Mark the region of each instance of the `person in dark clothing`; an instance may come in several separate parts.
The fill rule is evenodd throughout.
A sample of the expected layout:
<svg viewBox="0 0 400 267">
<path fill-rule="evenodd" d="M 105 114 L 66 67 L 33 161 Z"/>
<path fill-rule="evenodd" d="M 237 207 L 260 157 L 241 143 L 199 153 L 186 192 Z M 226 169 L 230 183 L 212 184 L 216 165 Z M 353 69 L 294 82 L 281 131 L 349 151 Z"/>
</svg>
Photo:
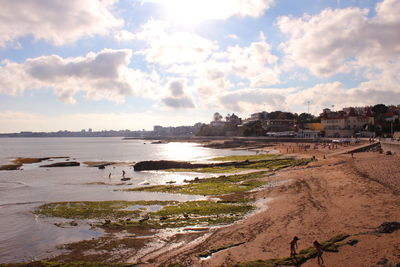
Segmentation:
<svg viewBox="0 0 400 267">
<path fill-rule="evenodd" d="M 315 241 L 314 240 L 313 245 L 315 248 L 317 252 L 317 257 L 318 263 L 319 265 L 324 264 L 324 261 L 322 257 L 323 252 L 323 248 L 321 244 L 317 241 Z"/>
<path fill-rule="evenodd" d="M 297 242 L 299 239 L 296 235 L 290 243 L 290 257 L 295 257 L 296 253 L 296 248 L 297 250 L 298 246 Z"/>
</svg>

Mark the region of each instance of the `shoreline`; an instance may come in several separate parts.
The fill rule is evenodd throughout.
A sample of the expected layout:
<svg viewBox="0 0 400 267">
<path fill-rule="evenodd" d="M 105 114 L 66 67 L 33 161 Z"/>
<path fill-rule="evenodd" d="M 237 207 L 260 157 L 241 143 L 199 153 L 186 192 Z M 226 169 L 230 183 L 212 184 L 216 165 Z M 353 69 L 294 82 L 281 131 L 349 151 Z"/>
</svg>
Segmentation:
<svg viewBox="0 0 400 267">
<path fill-rule="evenodd" d="M 343 248 L 337 253 L 324 253 L 326 266 L 372 266 L 383 258 L 394 265 L 400 262 L 400 247 L 397 241 L 400 237 L 400 231 L 382 235 L 366 234 L 377 227 L 382 223 L 390 221 L 400 221 L 400 197 L 398 193 L 400 176 L 400 167 L 395 167 L 391 170 L 388 166 L 398 165 L 400 158 L 396 155 L 389 156 L 373 152 L 356 153 L 354 159 L 348 154 L 341 154 L 335 151 L 329 155 L 325 150 L 300 152 L 300 156 L 315 154 L 319 158 L 327 153 L 326 159 L 321 159 L 306 166 L 282 170 L 270 178 L 276 182 L 287 181 L 277 186 L 259 190 L 254 193 L 256 199 L 273 198 L 266 210 L 211 234 L 205 241 L 166 254 L 156 259 L 157 264 L 146 264 L 141 266 L 155 266 L 162 264 L 180 263 L 184 266 L 232 266 L 238 263 L 288 256 L 289 251 L 288 244 L 295 235 L 301 237 L 300 249 L 307 247 L 315 240 L 326 240 L 338 234 L 346 233 L 357 236 L 358 244 Z M 199 260 L 198 255 L 209 249 L 227 247 L 231 244 L 243 241 L 245 244 L 219 251 L 206 260 Z M 311 259 L 301 266 L 318 266 L 315 259 Z M 360 169 L 365 173 L 361 176 Z M 386 179 L 389 174 L 392 179 Z"/>
<path fill-rule="evenodd" d="M 385 221 L 400 221 L 400 198 L 398 193 L 399 183 L 375 178 L 382 172 L 378 167 L 386 167 L 399 161 L 399 157 L 395 155 L 389 156 L 372 152 L 356 153 L 355 160 L 347 153 L 349 146 L 341 146 L 331 150 L 322 146 L 317 149 L 306 149 L 300 144 L 279 143 L 272 146 L 265 147 L 261 150 L 275 149 L 285 156 L 295 156 L 299 158 L 308 158 L 315 156 L 318 160 L 305 166 L 297 166 L 277 171 L 273 176 L 266 177 L 265 180 L 275 185 L 258 188 L 249 192 L 258 204 L 256 213 L 252 212 L 243 219 L 232 224 L 214 227 L 186 229 L 160 238 L 164 244 L 153 250 L 128 258 L 126 262 L 140 266 L 158 266 L 178 263 L 182 266 L 231 266 L 237 263 L 288 256 L 287 245 L 294 235 L 301 236 L 300 250 L 304 248 L 305 244 L 311 244 L 312 239 L 327 240 L 338 234 L 358 234 L 363 230 L 372 229 Z M 394 242 L 399 236 L 399 231 L 374 239 L 380 246 L 357 249 L 361 246 L 365 246 L 373 237 L 367 235 L 360 237 L 359 243 L 350 247 L 343 247 L 334 257 L 329 253 L 323 254 L 328 258 L 329 266 L 370 266 L 380 260 L 379 251 L 386 251 L 382 257 L 392 262 L 396 262 L 399 249 Z M 363 249 L 374 251 L 368 259 L 368 265 L 363 265 L 361 254 Z M 378 159 L 384 159 L 385 163 L 374 166 L 372 175 L 370 165 Z M 312 258 L 301 266 L 318 266 Z M 400 168 L 395 168 L 389 174 L 399 178 Z M 384 212 L 385 216 L 373 214 L 367 212 L 368 208 L 377 213 Z M 198 257 L 211 251 L 216 251 L 206 258 Z M 347 222 L 349 215 L 357 220 L 351 223 Z M 342 226 L 340 218 L 346 221 L 346 225 Z M 356 258 L 349 256 L 356 252 Z M 374 206 L 377 202 L 385 205 Z M 350 206 L 348 201 L 356 201 Z M 346 184 L 353 185 L 347 189 Z M 61 257 L 55 257 L 61 260 L 66 260 Z M 355 213 L 349 214 L 349 209 Z M 357 189 L 364 186 L 364 190 Z M 343 256 L 348 261 L 343 261 Z"/>
</svg>

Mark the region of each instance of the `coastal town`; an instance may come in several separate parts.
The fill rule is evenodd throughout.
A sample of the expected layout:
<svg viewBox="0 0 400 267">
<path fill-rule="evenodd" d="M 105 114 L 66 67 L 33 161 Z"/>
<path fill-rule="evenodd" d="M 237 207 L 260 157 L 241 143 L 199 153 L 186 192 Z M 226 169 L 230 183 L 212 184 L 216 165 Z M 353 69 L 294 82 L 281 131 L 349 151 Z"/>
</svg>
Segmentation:
<svg viewBox="0 0 400 267">
<path fill-rule="evenodd" d="M 400 267 L 400 0 L 319 0 L 303 1 L 281 0 L 26 0 L 0 0 L 0 267 L 371 267 Z"/>
<path fill-rule="evenodd" d="M 303 113 L 299 114 L 279 111 L 269 112 L 264 111 L 251 114 L 249 118 L 243 119 L 234 114 L 227 114 L 224 118 L 220 113 L 216 112 L 213 116 L 213 120 L 208 124 L 204 124 L 198 123 L 191 128 L 187 127 L 169 127 L 155 126 L 152 132 L 147 134 L 151 136 L 177 136 L 192 133 L 198 136 L 259 136 L 282 137 L 312 138 L 329 137 L 341 137 L 345 138 L 356 137 L 374 138 L 375 137 L 394 137 L 395 132 L 400 130 L 400 107 L 392 105 L 388 106 L 382 104 L 378 104 L 374 106 L 356 107 L 347 107 L 337 111 L 328 108 L 324 109 L 318 117 L 308 113 Z"/>
<path fill-rule="evenodd" d="M 279 111 L 254 113 L 248 118 L 243 119 L 234 114 L 223 116 L 216 111 L 208 124 L 199 123 L 194 126 L 171 127 L 155 126 L 153 131 L 124 131 L 111 133 L 124 138 L 110 138 L 104 137 L 85 139 L 99 133 L 90 129 L 80 132 L 81 136 L 74 136 L 73 132 L 61 132 L 73 138 L 46 138 L 57 147 L 65 141 L 69 148 L 75 145 L 83 151 L 93 143 L 103 151 L 122 151 L 128 148 L 129 153 L 142 153 L 149 149 L 164 150 L 161 158 L 136 162 L 130 161 L 99 161 L 96 153 L 89 161 L 76 157 L 17 157 L 8 164 L 0 166 L 4 179 L 8 181 L 8 172 L 29 179 L 23 175 L 27 171 L 43 169 L 44 173 L 52 171 L 60 177 L 72 170 L 91 171 L 93 177 L 76 180 L 76 190 L 95 190 L 90 199 L 97 199 L 98 191 L 106 196 L 113 192 L 120 192 L 116 201 L 82 201 L 80 197 L 63 202 L 52 200 L 41 202 L 28 211 L 28 217 L 34 215 L 36 222 L 60 234 L 66 229 L 79 231 L 88 227 L 94 231 L 101 229 L 102 234 L 89 240 L 79 238 L 73 242 L 64 241 L 54 248 L 50 246 L 50 254 L 37 258 L 30 263 L 18 255 L 8 258 L 4 267 L 30 266 L 36 267 L 59 266 L 137 266 L 212 267 L 216 266 L 259 267 L 296 266 L 309 267 L 322 266 L 398 267 L 400 225 L 399 208 L 400 177 L 399 106 L 378 104 L 373 106 L 343 108 L 339 110 L 325 108 L 318 117 L 308 113 L 295 114 Z M 202 148 L 229 154 L 200 161 L 193 157 Z M 191 197 L 193 200 L 171 201 L 159 200 L 166 195 L 173 199 Z M 132 194 L 133 200 L 136 193 L 140 195 L 139 201 L 121 201 Z M 41 138 L 22 138 L 23 142 L 31 142 L 33 146 Z M 22 139 L 18 136 L 6 136 L 15 143 Z M 60 187 L 70 186 L 61 181 Z"/>
<path fill-rule="evenodd" d="M 142 138 L 188 138 L 192 136 L 225 136 L 229 137 L 238 136 L 290 137 L 312 139 L 324 137 L 335 138 L 352 138 L 361 137 L 366 138 L 385 137 L 396 138 L 400 137 L 396 132 L 400 131 L 400 105 L 390 105 L 378 104 L 373 106 L 355 107 L 347 107 L 340 110 L 336 110 L 328 108 L 323 109 L 318 116 L 307 113 L 300 114 L 281 111 L 274 111 L 270 112 L 264 111 L 253 113 L 247 118 L 242 119 L 234 113 L 223 116 L 217 112 L 213 114 L 212 119 L 208 124 L 199 122 L 192 126 L 180 126 L 176 127 L 156 125 L 151 131 L 147 130 L 109 130 L 95 131 L 91 129 L 75 132 L 66 130 L 55 132 L 33 132 L 7 133 L 0 134 L 0 137 L 113 137 Z"/>
</svg>

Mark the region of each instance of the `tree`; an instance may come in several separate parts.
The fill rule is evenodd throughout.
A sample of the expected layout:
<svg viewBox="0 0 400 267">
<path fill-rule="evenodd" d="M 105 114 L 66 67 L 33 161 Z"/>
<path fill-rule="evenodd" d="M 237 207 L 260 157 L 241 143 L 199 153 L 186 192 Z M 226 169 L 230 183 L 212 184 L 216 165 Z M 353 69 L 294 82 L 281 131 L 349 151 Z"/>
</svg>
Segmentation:
<svg viewBox="0 0 400 267">
<path fill-rule="evenodd" d="M 244 128 L 243 135 L 246 136 L 263 136 L 265 135 L 265 131 L 262 127 L 262 125 L 260 121 L 256 121 L 246 125 Z"/>
<path fill-rule="evenodd" d="M 320 122 L 319 118 L 318 118 L 313 115 L 309 113 L 300 113 L 302 114 L 298 115 L 297 119 L 297 123 L 307 123 L 316 122 Z"/>
<path fill-rule="evenodd" d="M 214 113 L 213 117 L 213 121 L 221 121 L 223 117 L 220 113 L 216 112 L 217 113 Z"/>
<path fill-rule="evenodd" d="M 372 107 L 372 111 L 376 114 L 382 114 L 388 112 L 388 110 L 389 110 L 387 106 L 383 104 L 378 104 Z"/>
<path fill-rule="evenodd" d="M 292 113 L 288 112 L 276 111 L 275 111 L 268 114 L 268 116 L 269 119 L 287 119 L 291 120 L 295 119 L 295 115 Z"/>
</svg>

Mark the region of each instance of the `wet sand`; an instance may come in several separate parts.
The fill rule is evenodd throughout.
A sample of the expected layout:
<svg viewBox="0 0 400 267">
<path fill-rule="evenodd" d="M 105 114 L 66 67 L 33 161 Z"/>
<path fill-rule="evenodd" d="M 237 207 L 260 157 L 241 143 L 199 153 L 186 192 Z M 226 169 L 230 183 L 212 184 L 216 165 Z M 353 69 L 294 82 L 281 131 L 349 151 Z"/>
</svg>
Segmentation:
<svg viewBox="0 0 400 267">
<path fill-rule="evenodd" d="M 202 239 L 167 250 L 150 253 L 140 261 L 150 262 L 141 266 L 157 266 L 161 264 L 180 263 L 186 266 L 232 266 L 239 262 L 254 261 L 260 259 L 280 258 L 290 256 L 289 243 L 295 235 L 299 237 L 299 250 L 310 247 L 314 240 L 322 241 L 327 240 L 339 234 L 350 234 L 360 242 L 353 246 L 342 246 L 338 253 L 324 252 L 325 266 L 372 266 L 384 258 L 393 263 L 400 263 L 400 230 L 389 234 L 373 234 L 374 229 L 384 222 L 396 221 L 400 222 L 400 159 L 398 155 L 385 155 L 374 152 L 355 153 L 353 159 L 350 154 L 340 154 L 350 147 L 340 147 L 334 150 L 321 147 L 317 150 L 301 151 L 288 151 L 284 144 L 273 147 L 285 153 L 308 157 L 315 155 L 319 160 L 306 166 L 282 170 L 267 180 L 277 182 L 278 186 L 265 188 L 251 194 L 261 202 L 265 209 L 258 213 L 232 225 L 214 230 L 204 235 Z M 239 243 L 243 244 L 226 249 L 214 254 L 206 260 L 202 260 L 197 256 L 211 249 L 227 247 Z M 306 262 L 303 266 L 319 266 L 315 258 Z"/>
</svg>

